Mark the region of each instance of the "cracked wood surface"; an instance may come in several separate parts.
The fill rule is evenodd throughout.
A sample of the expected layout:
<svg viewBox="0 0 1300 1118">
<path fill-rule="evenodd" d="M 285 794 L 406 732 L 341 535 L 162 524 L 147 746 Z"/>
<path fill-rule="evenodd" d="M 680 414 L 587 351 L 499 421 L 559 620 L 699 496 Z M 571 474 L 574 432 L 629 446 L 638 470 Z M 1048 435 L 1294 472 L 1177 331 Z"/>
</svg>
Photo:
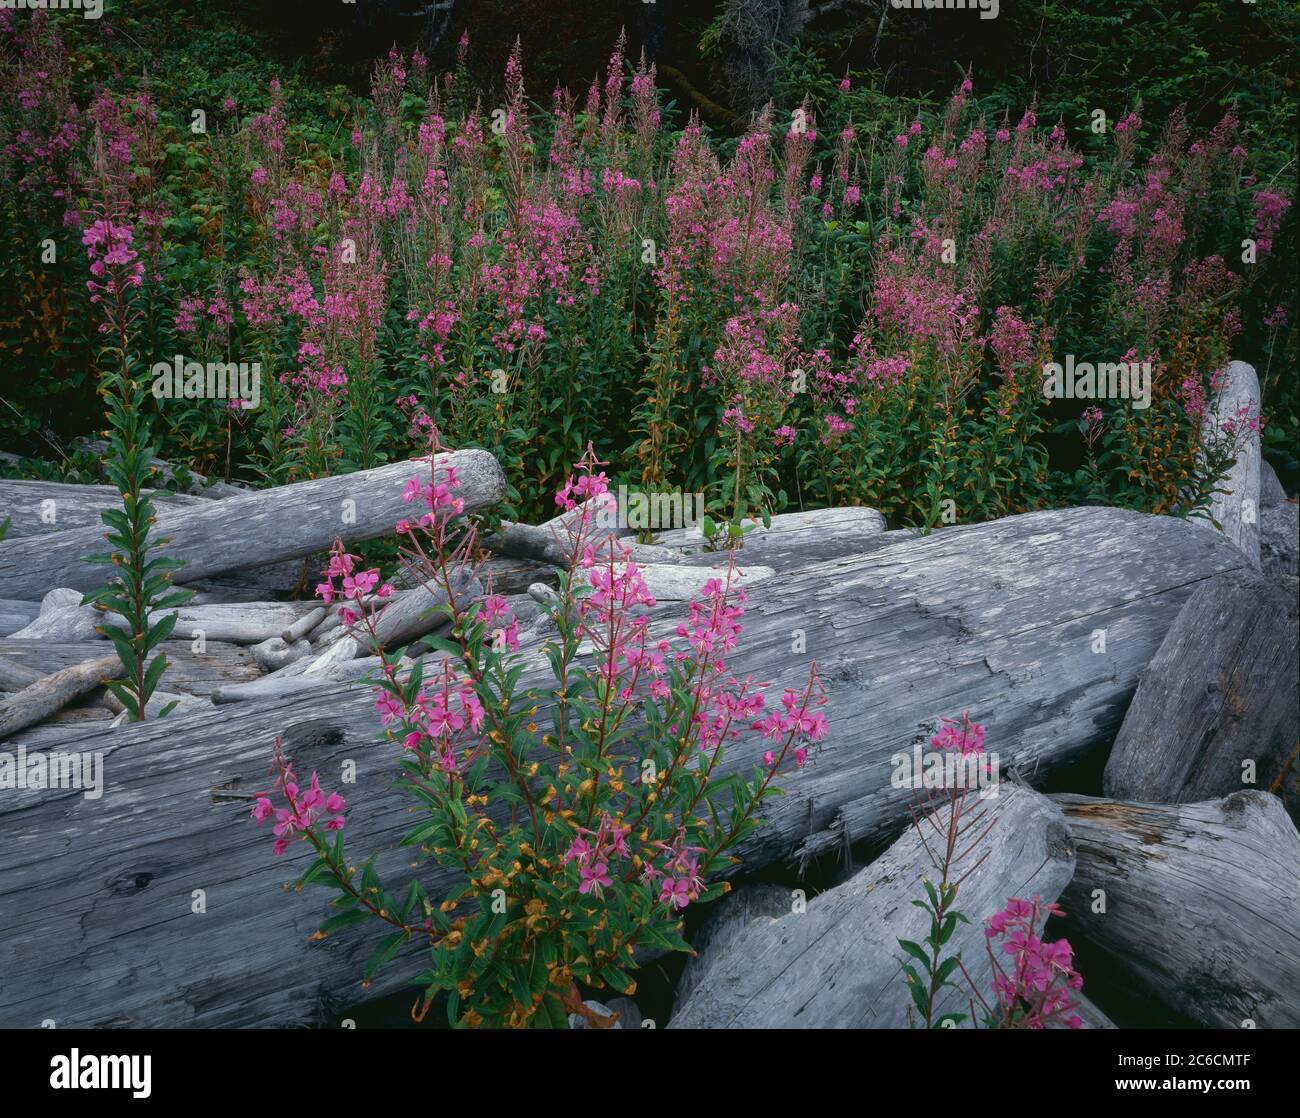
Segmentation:
<svg viewBox="0 0 1300 1118">
<path fill-rule="evenodd" d="M 1061 806 L 1078 850 L 1076 875 L 1061 899 L 1067 914 L 1064 933 L 1073 943 L 1085 940 L 1102 950 L 1139 993 L 1157 999 L 1189 1018 L 1211 1028 L 1298 1028 L 1300 1020 L 1300 836 L 1278 797 L 1262 791 L 1238 791 L 1220 800 L 1173 805 L 1133 803 L 1062 794 L 1051 797 Z M 1105 912 L 1095 912 L 1096 890 L 1104 891 Z"/>
</svg>

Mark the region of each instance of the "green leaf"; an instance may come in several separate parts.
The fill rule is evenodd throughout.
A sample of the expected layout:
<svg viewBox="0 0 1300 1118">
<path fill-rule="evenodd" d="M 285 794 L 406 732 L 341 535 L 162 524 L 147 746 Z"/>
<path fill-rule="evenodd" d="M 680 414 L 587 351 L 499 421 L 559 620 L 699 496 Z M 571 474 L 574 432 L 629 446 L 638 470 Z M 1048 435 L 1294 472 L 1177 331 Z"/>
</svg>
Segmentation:
<svg viewBox="0 0 1300 1118">
<path fill-rule="evenodd" d="M 393 958 L 408 939 L 407 934 L 401 930 L 383 938 L 370 956 L 364 970 L 365 981 L 371 980 L 381 967 Z"/>
<path fill-rule="evenodd" d="M 930 965 L 930 958 L 920 946 L 913 941 L 898 939 L 897 941 L 899 945 L 903 950 L 916 959 L 924 966 L 928 972 Z"/>
<path fill-rule="evenodd" d="M 934 973 L 934 977 L 936 986 L 944 984 L 959 964 L 960 960 L 960 955 L 958 954 L 943 960 L 937 969 Z"/>
<path fill-rule="evenodd" d="M 370 912 L 365 909 L 354 909 L 330 918 L 320 926 L 319 931 L 327 935 L 368 921 L 372 918 Z"/>
</svg>

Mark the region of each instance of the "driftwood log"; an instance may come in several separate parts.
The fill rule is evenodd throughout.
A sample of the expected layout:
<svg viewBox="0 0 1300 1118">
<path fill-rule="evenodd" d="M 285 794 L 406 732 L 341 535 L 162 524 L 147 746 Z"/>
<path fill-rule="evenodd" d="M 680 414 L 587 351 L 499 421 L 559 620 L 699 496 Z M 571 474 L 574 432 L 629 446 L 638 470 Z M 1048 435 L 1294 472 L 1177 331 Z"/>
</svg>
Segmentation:
<svg viewBox="0 0 1300 1118">
<path fill-rule="evenodd" d="M 120 673 L 121 665 L 116 655 L 88 660 L 45 676 L 0 702 L 0 739 L 6 738 L 18 731 L 36 723 Z"/>
<path fill-rule="evenodd" d="M 257 644 L 275 637 L 313 612 L 317 608 L 308 602 L 243 602 L 197 605 L 190 603 L 150 615 L 155 623 L 170 612 L 178 615 L 170 638 L 177 640 L 210 640 L 240 644 Z M 79 591 L 61 588 L 51 591 L 43 600 L 40 615 L 28 626 L 12 635 L 13 640 L 39 640 L 72 641 L 108 639 L 102 631 L 109 626 L 125 630 L 125 621 L 118 615 L 96 610 L 93 606 L 81 604 L 83 594 Z"/>
<path fill-rule="evenodd" d="M 1076 874 L 1061 900 L 1067 915 L 1064 932 L 1071 941 L 1085 940 L 1105 952 L 1136 991 L 1205 1026 L 1221 1028 L 1297 1028 L 1300 1022 L 1300 835 L 1277 798 L 1264 792 L 1243 790 L 1216 801 L 1178 805 L 1137 804 L 1070 795 L 1055 796 L 1073 833 L 1077 852 Z"/>
<path fill-rule="evenodd" d="M 1288 497 L 1276 471 L 1266 459 L 1262 459 L 1260 466 L 1260 508 L 1269 508 L 1285 502 Z"/>
<path fill-rule="evenodd" d="M 1108 798 L 1156 803 L 1187 803 L 1216 798 L 1251 787 L 1280 792 L 1294 813 L 1300 811 L 1300 644 L 1296 599 L 1263 576 L 1241 570 L 1203 582 L 1187 602 L 1143 676 L 1105 766 L 1104 791 Z"/>
<path fill-rule="evenodd" d="M 20 691 L 42 678 L 45 673 L 35 670 L 16 659 L 12 659 L 0 654 L 0 691 Z M 7 646 L 0 643 L 0 652 Z"/>
<path fill-rule="evenodd" d="M 210 478 L 203 474 L 190 470 L 178 471 L 174 465 L 166 460 L 154 457 L 149 462 L 166 485 L 187 494 L 210 499 L 245 495 L 251 491 L 250 487 L 242 483 L 233 484 Z M 79 445 L 102 456 L 108 454 L 108 444 L 103 440 L 83 439 L 74 440 Z M 183 472 L 187 485 L 181 488 L 181 476 Z"/>
<path fill-rule="evenodd" d="M 498 532 L 484 540 L 484 546 L 502 556 L 531 560 L 559 567 L 567 567 L 572 553 L 574 532 L 582 515 L 590 514 L 589 523 L 581 529 L 587 541 L 595 548 L 602 540 L 627 534 L 626 524 L 620 521 L 620 511 L 614 494 L 609 493 L 593 498 L 574 509 L 561 514 L 539 526 L 503 521 Z"/>
<path fill-rule="evenodd" d="M 442 611 L 449 601 L 445 589 L 433 580 L 425 584 L 406 591 L 398 592 L 388 604 L 384 605 L 375 621 L 376 636 L 382 648 L 391 649 L 405 646 L 410 642 L 450 623 L 450 619 Z M 466 570 L 451 575 L 449 579 L 457 596 L 457 600 L 462 603 L 482 596 L 482 584 Z"/>
<path fill-rule="evenodd" d="M 209 640 L 203 652 L 196 652 L 192 641 L 168 640 L 160 646 L 170 660 L 163 684 L 167 689 L 203 696 L 223 685 L 246 682 L 259 678 L 261 673 L 248 648 Z M 16 670 L 44 675 L 81 663 L 91 652 L 109 652 L 113 646 L 105 643 L 0 640 L 0 682 Z"/>
<path fill-rule="evenodd" d="M 165 553 L 187 564 L 173 576 L 178 584 L 245 567 L 261 565 L 327 550 L 337 536 L 350 543 L 389 535 L 397 521 L 427 510 L 402 501 L 404 486 L 412 479 L 427 480 L 431 467 L 428 458 L 396 463 L 348 475 L 298 483 L 176 511 L 159 511 L 156 528 L 158 537 L 171 539 Z M 86 563 L 85 556 L 106 550 L 102 530 L 88 526 L 37 538 L 0 541 L 0 596 L 27 599 L 39 598 L 53 585 L 88 591 L 103 584 L 105 567 Z M 439 475 L 449 466 L 457 467 L 467 512 L 493 505 L 505 495 L 505 479 L 494 457 L 486 451 L 467 450 L 436 456 Z"/>
<path fill-rule="evenodd" d="M 313 630 L 324 620 L 327 611 L 325 606 L 317 606 L 308 613 L 301 617 L 280 634 L 280 639 L 287 645 L 291 645 L 305 638 L 309 637 Z"/>
<path fill-rule="evenodd" d="M 906 1028 L 916 1012 L 900 962 L 906 958 L 897 943 L 899 937 L 920 943 L 928 933 L 927 916 L 910 902 L 925 897 L 921 877 L 936 877 L 929 852 L 914 829 L 909 829 L 886 853 L 854 877 L 808 901 L 804 911 L 749 921 L 723 950 L 705 960 L 706 972 L 694 980 L 689 995 L 674 1009 L 670 1028 Z M 1074 850 L 1060 810 L 1046 798 L 1025 788 L 1003 785 L 998 796 L 981 801 L 972 793 L 962 821 L 964 857 L 955 871 L 962 878 L 958 906 L 971 923 L 959 925 L 948 945 L 950 954 L 958 954 L 976 989 L 992 1004 L 992 968 L 985 945 L 983 922 L 1003 907 L 1010 896 L 1054 902 L 1074 872 Z M 971 994 L 959 977 L 960 989 L 946 988 L 935 1001 L 936 1014 L 967 1013 Z M 921 821 L 932 850 L 939 841 L 928 820 Z M 933 825 L 944 829 L 949 812 L 940 810 Z"/>
<path fill-rule="evenodd" d="M 1209 513 L 1225 535 L 1241 549 L 1254 569 L 1260 569 L 1260 538 L 1259 527 L 1261 444 L 1258 432 L 1251 432 L 1245 436 L 1231 468 L 1211 499 Z M 1203 437 L 1210 441 L 1233 437 L 1231 430 L 1240 430 L 1244 422 L 1259 418 L 1261 411 L 1261 389 L 1255 369 L 1246 362 L 1233 361 L 1227 367 L 1220 390 L 1215 396 L 1212 409 L 1203 422 Z M 1210 522 L 1202 519 L 1196 523 L 1213 527 Z"/>
<path fill-rule="evenodd" d="M 830 735 L 763 813 L 763 824 L 739 851 L 747 870 L 860 840 L 896 837 L 912 793 L 890 788 L 891 756 L 929 739 L 944 717 L 967 711 L 988 726 L 988 748 L 1030 777 L 1086 756 L 1111 740 L 1145 666 L 1198 581 L 1245 564 L 1241 554 L 1221 537 L 1176 520 L 1111 509 L 1093 508 L 1034 513 L 976 526 L 957 527 L 755 586 L 731 670 L 786 686 L 801 686 L 815 658 L 827 689 Z M 393 751 L 379 745 L 373 695 L 363 690 L 240 703 L 224 712 L 218 734 L 207 711 L 80 737 L 82 750 L 112 743 L 105 796 L 94 803 L 50 797 L 13 815 L 0 800 L 8 846 L 0 877 L 0 925 L 13 931 L 0 942 L 0 1023 L 211 1025 L 321 1021 L 361 994 L 358 978 L 378 933 L 308 940 L 323 918 L 320 893 L 287 894 L 279 887 L 305 867 L 302 853 L 274 860 L 268 835 L 247 823 L 250 792 L 265 788 L 272 740 L 279 734 L 299 770 L 336 784 L 344 761 L 356 763 L 356 784 L 341 789 L 350 800 L 350 848 L 381 851 L 379 866 L 400 889 L 409 859 L 391 847 L 410 825 L 409 804 L 392 791 Z M 418 950 L 383 970 L 368 994 L 399 989 L 427 964 Z M 726 767 L 752 766 L 754 752 L 735 746 Z M 191 890 L 208 889 L 207 914 L 191 914 Z M 681 607 L 652 623 L 652 632 L 672 632 Z M 453 881 L 432 871 L 423 878 L 434 894 Z M 1108 634 L 1105 652 L 1093 652 L 1098 629 Z M 530 668 L 520 688 L 546 682 Z"/>
<path fill-rule="evenodd" d="M 885 530 L 884 518 L 877 510 L 863 507 L 844 507 L 782 514 L 772 516 L 770 528 L 757 523 L 743 538 L 735 556 L 739 565 L 763 565 L 782 572 L 797 570 L 813 563 L 837 559 L 869 550 Z M 726 552 L 708 551 L 700 527 L 664 531 L 656 535 L 654 543 L 675 550 L 691 564 L 714 565 L 727 560 Z"/>
<path fill-rule="evenodd" d="M 1289 500 L 1265 507 L 1261 511 L 1259 522 L 1261 565 L 1263 573 L 1279 581 L 1294 599 L 1297 591 L 1297 576 L 1300 572 L 1300 507 Z"/>
<path fill-rule="evenodd" d="M 70 484 L 32 480 L 0 479 L 0 521 L 11 517 L 12 524 L 5 538 L 14 539 L 45 535 L 69 529 L 101 526 L 101 512 L 123 506 L 120 493 L 114 486 Z M 203 498 L 181 494 L 160 494 L 148 490 L 156 510 L 178 510 L 201 507 L 209 502 Z"/>
</svg>

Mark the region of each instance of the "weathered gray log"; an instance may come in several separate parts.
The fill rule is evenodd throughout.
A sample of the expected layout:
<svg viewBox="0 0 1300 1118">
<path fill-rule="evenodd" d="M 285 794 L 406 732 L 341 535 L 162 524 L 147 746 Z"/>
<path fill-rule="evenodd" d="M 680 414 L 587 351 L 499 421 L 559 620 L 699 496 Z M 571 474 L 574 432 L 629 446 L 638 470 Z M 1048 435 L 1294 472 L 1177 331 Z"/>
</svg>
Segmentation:
<svg viewBox="0 0 1300 1118">
<path fill-rule="evenodd" d="M 736 945 L 749 925 L 758 921 L 770 926 L 780 919 L 793 913 L 796 899 L 795 890 L 782 885 L 758 882 L 746 884 L 705 908 L 705 915 L 698 929 L 689 939 L 697 955 L 686 962 L 674 991 L 674 1004 L 679 1007 L 688 1004 L 695 992 L 719 963 L 735 956 Z"/>
<path fill-rule="evenodd" d="M 900 938 L 920 942 L 928 932 L 927 917 L 910 902 L 924 897 L 923 877 L 935 878 L 931 854 L 911 828 L 883 856 L 849 880 L 809 900 L 804 911 L 749 921 L 724 950 L 711 955 L 687 998 L 675 1008 L 669 1028 L 906 1028 L 916 1012 L 900 962 L 905 958 L 896 941 Z M 963 850 L 968 852 L 956 869 L 962 879 L 958 906 L 971 923 L 959 924 L 948 945 L 948 954 L 958 954 L 976 989 L 991 1002 L 992 967 L 985 946 L 984 921 L 1003 908 L 1009 896 L 1054 902 L 1074 872 L 1074 850 L 1060 811 L 1048 799 L 1025 788 L 1003 785 L 998 796 L 981 801 L 973 793 L 967 801 Z M 935 1000 L 936 1015 L 967 1011 L 972 994 L 964 982 L 942 991 Z M 934 825 L 945 829 L 949 812 L 940 810 Z M 986 826 L 992 828 L 977 848 L 974 841 Z M 931 851 L 937 839 L 925 821 Z"/>
<path fill-rule="evenodd" d="M 0 655 L 0 690 L 7 691 L 20 691 L 41 679 L 45 673 L 33 669 L 17 660 Z"/>
<path fill-rule="evenodd" d="M 1268 508 L 1287 501 L 1287 494 L 1276 471 L 1266 459 L 1261 459 L 1260 472 L 1260 508 Z"/>
<path fill-rule="evenodd" d="M 723 556 L 721 569 L 655 564 L 637 565 L 648 592 L 658 601 L 667 602 L 689 601 L 699 597 L 705 584 L 711 580 L 724 581 L 726 560 Z M 773 568 L 756 565 L 738 558 L 731 580 L 732 587 L 743 587 L 747 591 L 775 575 Z"/>
<path fill-rule="evenodd" d="M 203 696 L 222 685 L 250 681 L 260 677 L 262 673 L 247 647 L 209 641 L 202 652 L 196 652 L 192 641 L 169 640 L 160 645 L 170 661 L 161 683 L 165 689 Z M 104 643 L 0 640 L 0 680 L 17 668 L 44 675 L 78 664 L 86 659 L 88 652 L 107 652 L 112 647 Z"/>
<path fill-rule="evenodd" d="M 429 479 L 429 459 L 400 462 L 357 473 L 279 487 L 246 496 L 204 502 L 199 508 L 159 512 L 156 528 L 158 538 L 170 538 L 165 553 L 187 564 L 173 576 L 178 584 L 249 566 L 258 566 L 329 549 L 336 535 L 349 544 L 391 534 L 396 522 L 411 515 L 412 506 L 401 499 L 407 481 Z M 39 597 L 52 585 L 88 590 L 103 585 L 105 568 L 85 562 L 85 556 L 106 550 L 102 530 L 82 527 L 46 537 L 0 541 L 0 595 L 24 599 Z M 448 466 L 456 466 L 467 511 L 482 509 L 500 500 L 505 494 L 505 478 L 491 453 L 470 449 L 437 456 L 439 477 Z"/>
<path fill-rule="evenodd" d="M 197 638 L 240 644 L 257 644 L 271 639 L 315 609 L 310 603 L 251 602 L 199 605 L 187 604 L 150 615 L 155 623 L 170 612 L 178 615 L 170 639 L 189 640 Z M 105 627 L 125 628 L 125 623 L 119 615 L 98 611 L 89 605 L 81 606 L 81 591 L 61 588 L 49 592 L 43 600 L 40 615 L 27 627 L 13 634 L 13 640 L 51 639 L 56 641 L 108 639 L 100 630 Z"/>
<path fill-rule="evenodd" d="M 1172 518 L 1092 507 L 1030 514 L 978 526 L 957 527 L 755 586 L 740 648 L 728 659 L 728 670 L 772 682 L 772 694 L 803 683 L 815 658 L 828 693 L 829 736 L 762 812 L 763 824 L 738 852 L 747 871 L 817 848 L 898 834 L 911 793 L 890 788 L 890 757 L 935 733 L 941 717 L 966 711 L 988 726 L 988 748 L 999 752 L 1003 766 L 1043 775 L 1110 743 L 1145 666 L 1198 581 L 1245 564 L 1240 552 L 1221 537 Z M 270 858 L 268 836 L 247 824 L 248 801 L 227 794 L 265 788 L 271 743 L 278 733 L 302 773 L 317 769 L 333 785 L 345 760 L 357 764 L 357 784 L 348 786 L 350 849 L 381 852 L 378 865 L 393 889 L 409 878 L 409 854 L 393 846 L 410 825 L 409 803 L 392 790 L 393 750 L 379 746 L 373 694 L 323 692 L 227 707 L 216 734 L 209 713 L 81 735 L 83 750 L 112 742 L 107 793 L 95 804 L 47 799 L 15 816 L 0 797 L 7 854 L 0 870 L 0 948 L 0 1026 L 53 1018 L 60 1024 L 203 1025 L 327 1021 L 333 1009 L 361 996 L 358 979 L 379 932 L 307 941 L 322 919 L 320 891 L 285 893 L 278 887 L 304 868 L 304 855 Z M 428 964 L 419 951 L 397 958 L 368 990 L 369 997 L 400 988 Z M 724 769 L 750 769 L 759 745 L 730 749 Z M 210 889 L 207 916 L 190 915 L 190 893 L 197 886 Z M 670 633 L 684 612 L 679 606 L 652 622 L 652 633 Z M 435 896 L 454 879 L 431 868 L 421 878 Z M 1092 653 L 1095 629 L 1108 630 L 1107 652 Z M 518 686 L 539 686 L 550 676 L 529 670 Z"/>
<path fill-rule="evenodd" d="M 582 528 L 584 539 L 594 547 L 611 536 L 626 535 L 628 530 L 621 518 L 615 494 L 607 493 L 594 498 L 538 526 L 503 521 L 499 532 L 484 539 L 484 546 L 500 555 L 543 562 L 560 567 L 567 567 L 572 553 L 574 533 L 584 512 L 590 513 L 590 522 Z"/>
<path fill-rule="evenodd" d="M 324 619 L 327 612 L 325 606 L 318 606 L 297 620 L 279 635 L 285 645 L 292 645 L 305 638 L 309 638 L 311 633 Z"/>
<path fill-rule="evenodd" d="M 90 660 L 48 675 L 0 702 L 0 739 L 7 737 L 15 732 L 40 721 L 77 698 L 93 690 L 106 680 L 114 677 L 120 670 L 121 664 L 115 655 Z"/>
<path fill-rule="evenodd" d="M 1203 1025 L 1221 1028 L 1296 1028 L 1300 1021 L 1300 837 L 1278 798 L 1262 791 L 1243 791 L 1215 801 L 1180 805 L 1137 804 L 1070 795 L 1055 796 L 1075 837 L 1077 870 L 1061 901 L 1067 913 L 1064 932 L 1071 941 L 1087 940 L 1103 951 L 1133 988 Z"/>
<path fill-rule="evenodd" d="M 195 471 L 186 469 L 188 484 L 184 492 L 190 495 L 210 499 L 217 499 L 233 496 L 242 496 L 253 490 L 243 483 L 228 483 L 208 477 Z M 165 460 L 155 457 L 150 460 L 150 464 L 169 487 L 179 487 L 179 473 L 174 465 Z M 107 453 L 108 445 L 104 440 L 83 439 L 75 441 L 90 451 L 103 455 Z"/>
<path fill-rule="evenodd" d="M 1290 501 L 1262 508 L 1259 522 L 1261 566 L 1263 573 L 1275 579 L 1292 581 L 1284 584 L 1294 597 L 1295 591 L 1295 578 L 1300 572 L 1300 507 Z"/>
<path fill-rule="evenodd" d="M 1296 600 L 1263 576 L 1245 570 L 1219 576 L 1201 584 L 1189 599 L 1144 673 L 1105 767 L 1104 790 L 1109 798 L 1158 803 L 1188 803 L 1219 797 L 1250 787 L 1266 789 L 1286 780 L 1288 765 L 1292 808 L 1300 812 L 1300 765 L 1294 764 L 1300 733 L 1300 639 Z"/>
<path fill-rule="evenodd" d="M 187 604 L 168 612 L 178 613 L 178 619 L 171 635 L 174 640 L 191 640 L 198 638 L 240 644 L 258 644 L 278 636 L 285 628 L 310 615 L 316 607 L 309 602 L 253 602 L 194 606 Z M 121 620 L 113 616 L 107 623 L 111 624 Z"/>
<path fill-rule="evenodd" d="M 447 605 L 448 599 L 445 589 L 433 581 L 422 586 L 396 593 L 391 601 L 382 608 L 375 622 L 376 635 L 382 648 L 391 649 L 405 646 L 410 642 L 450 623 L 448 618 L 440 609 Z M 462 571 L 450 579 L 460 601 L 466 601 L 483 596 L 482 584 L 468 571 Z"/>
<path fill-rule="evenodd" d="M 307 693 L 333 693 L 359 688 L 369 692 L 374 686 L 366 680 L 378 678 L 383 663 L 378 656 L 354 657 L 348 659 L 304 661 L 293 662 L 282 669 L 255 680 L 223 686 L 212 693 L 211 700 L 216 705 L 283 699 Z M 403 657 L 401 664 L 408 669 L 411 661 Z"/>
<path fill-rule="evenodd" d="M 91 605 L 82 603 L 84 596 L 82 592 L 68 588 L 53 588 L 42 597 L 38 615 L 26 626 L 12 634 L 12 640 L 29 640 L 80 641 L 99 639 L 98 627 L 106 616 Z"/>
<path fill-rule="evenodd" d="M 886 529 L 883 517 L 877 510 L 863 507 L 844 507 L 782 514 L 772 517 L 770 528 L 758 523 L 743 539 L 737 553 L 737 563 L 769 566 L 779 572 L 794 571 L 811 564 L 861 553 L 869 549 Z M 655 543 L 680 551 L 688 563 L 712 565 L 727 560 L 725 552 L 708 551 L 701 529 L 697 526 L 658 533 Z"/>
<path fill-rule="evenodd" d="M 39 607 L 37 603 L 10 599 L 0 599 L 0 637 L 7 637 L 29 625 L 39 614 Z"/>
<path fill-rule="evenodd" d="M 294 662 L 312 656 L 312 648 L 309 640 L 301 639 L 287 645 L 281 637 L 274 637 L 252 646 L 250 651 L 257 664 L 267 672 L 274 672 Z"/>
<path fill-rule="evenodd" d="M 69 529 L 100 526 L 102 511 L 122 508 L 121 494 L 115 487 L 106 485 L 85 485 L 29 480 L 0 479 L 0 522 L 7 516 L 13 521 L 5 539 L 13 539 L 43 536 Z M 160 495 L 151 490 L 150 495 L 157 510 L 174 510 L 200 507 L 207 503 L 203 498 L 179 494 Z"/>
<path fill-rule="evenodd" d="M 1253 431 L 1240 436 L 1243 425 L 1259 418 L 1261 407 L 1260 386 L 1254 367 L 1242 361 L 1233 361 L 1228 366 L 1220 389 L 1214 399 L 1211 411 L 1203 420 L 1203 436 L 1207 442 L 1216 443 L 1225 439 L 1237 439 L 1241 444 L 1235 462 L 1211 499 L 1209 513 L 1224 535 L 1241 549 L 1255 569 L 1260 567 L 1259 528 L 1261 451 L 1259 433 Z M 1209 521 L 1198 519 L 1197 523 L 1212 527 Z"/>
</svg>

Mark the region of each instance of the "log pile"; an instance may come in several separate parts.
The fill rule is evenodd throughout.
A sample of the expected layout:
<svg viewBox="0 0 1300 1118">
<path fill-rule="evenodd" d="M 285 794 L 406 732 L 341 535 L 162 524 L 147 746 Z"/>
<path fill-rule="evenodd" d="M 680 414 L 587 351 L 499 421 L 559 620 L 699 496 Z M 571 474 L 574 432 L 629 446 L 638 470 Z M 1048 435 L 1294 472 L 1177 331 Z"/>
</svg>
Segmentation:
<svg viewBox="0 0 1300 1118">
<path fill-rule="evenodd" d="M 1205 1025 L 1240 1015 L 1280 1023 L 1300 1000 L 1276 994 L 1293 976 L 1294 944 L 1273 939 L 1275 969 L 1249 982 L 1232 952 L 1215 954 L 1227 1009 L 1174 992 L 1160 959 L 1193 960 L 1195 945 L 1142 939 L 1132 920 L 1100 925 L 1088 915 L 1088 888 L 1123 862 L 1115 907 L 1148 912 L 1187 901 L 1184 877 L 1270 844 L 1284 852 L 1295 830 L 1275 796 L 1294 788 L 1294 614 L 1275 604 L 1255 561 L 1224 535 L 1182 521 L 1105 507 L 1031 513 L 922 535 L 887 528 L 874 509 L 833 509 L 780 516 L 746 536 L 735 560 L 751 601 L 733 671 L 786 687 L 800 684 L 815 660 L 828 693 L 829 736 L 762 812 L 762 824 L 737 852 L 761 903 L 726 900 L 698 931 L 702 952 L 678 985 L 674 1027 L 901 1027 L 908 1002 L 895 950 L 922 867 L 907 825 L 912 792 L 891 785 L 892 758 L 928 741 L 946 716 L 970 712 L 1013 781 L 991 805 L 1002 837 L 962 898 L 976 923 L 961 934 L 972 978 L 983 982 L 981 921 L 1012 894 L 1060 898 L 1071 918 L 1065 930 L 1115 957 L 1163 1003 Z M 106 495 L 49 490 L 60 519 L 0 542 L 0 806 L 9 854 L 0 875 L 0 1025 L 201 1027 L 332 1023 L 344 1006 L 404 989 L 428 962 L 419 950 L 399 956 L 364 990 L 359 977 L 376 938 L 365 931 L 313 941 L 322 916 L 317 896 L 282 891 L 304 866 L 300 848 L 277 860 L 247 818 L 251 793 L 264 788 L 273 739 L 306 771 L 355 766 L 349 823 L 353 849 L 372 851 L 395 889 L 410 875 L 396 842 L 409 826 L 406 801 L 392 790 L 393 759 L 382 746 L 372 700 L 376 648 L 340 622 L 337 608 L 281 592 L 257 573 L 318 563 L 336 537 L 349 544 L 385 536 L 412 510 L 401 498 L 407 482 L 457 466 L 467 513 L 489 509 L 505 495 L 505 480 L 490 454 L 466 451 L 275 489 L 186 496 L 159 503 L 158 529 L 186 565 L 175 577 L 204 591 L 180 610 L 160 699 L 179 703 L 168 716 L 127 724 L 101 685 L 112 665 L 103 616 L 80 602 L 104 574 L 83 560 L 104 544 L 90 517 Z M 519 688 L 546 687 L 547 618 L 537 605 L 552 594 L 571 524 L 562 516 L 540 527 L 506 523 L 486 541 L 496 554 L 461 585 L 465 596 L 506 593 L 519 616 L 526 666 Z M 631 546 L 659 603 L 650 610 L 652 632 L 669 634 L 686 614 L 686 603 L 727 559 L 690 526 L 638 543 L 612 508 L 605 529 Z M 379 642 L 436 671 L 440 593 L 413 581 L 380 605 Z M 5 758 L 64 752 L 103 757 L 103 795 L 92 798 L 70 787 L 3 787 Z M 801 874 L 872 857 L 797 914 L 766 915 L 775 894 L 761 876 Z M 1243 878 L 1233 896 L 1256 911 L 1258 938 L 1295 903 L 1293 872 L 1270 895 Z M 1031 788 L 1101 793 L 1074 775 L 1105 768 L 1107 796 L 1183 806 L 1089 809 L 1077 795 L 1049 799 Z M 1222 937 L 1236 934 L 1233 920 L 1200 894 L 1194 917 L 1161 933 L 1190 937 L 1220 918 Z M 1259 776 L 1245 800 L 1223 773 L 1253 757 Z M 1147 849 L 1156 825 L 1184 854 L 1165 865 Z M 421 878 L 432 896 L 454 885 L 452 876 L 426 865 Z M 1080 1012 L 1089 1026 L 1109 1027 L 1105 1011 L 1083 1000 Z M 751 768 L 754 757 L 728 756 L 725 771 Z M 9 502 L 37 498 L 0 484 Z M 1122 830 L 1144 811 L 1145 831 Z M 1198 847 L 1196 830 L 1219 836 Z"/>
</svg>

